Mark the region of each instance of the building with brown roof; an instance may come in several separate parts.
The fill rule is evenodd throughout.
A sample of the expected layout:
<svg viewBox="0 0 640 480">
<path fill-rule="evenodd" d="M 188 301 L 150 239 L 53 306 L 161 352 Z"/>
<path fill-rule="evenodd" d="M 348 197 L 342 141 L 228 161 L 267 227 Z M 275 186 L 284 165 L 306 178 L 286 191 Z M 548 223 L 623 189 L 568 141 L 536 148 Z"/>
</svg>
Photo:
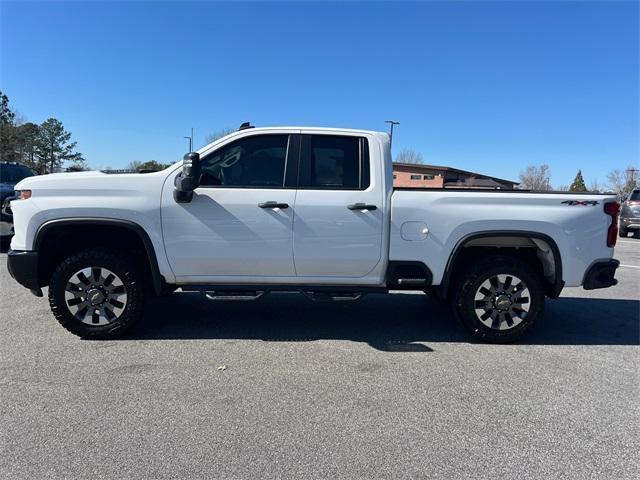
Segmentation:
<svg viewBox="0 0 640 480">
<path fill-rule="evenodd" d="M 427 165 L 423 164 L 393 163 L 393 183 L 394 187 L 414 188 L 441 188 L 445 187 L 460 188 L 514 189 L 518 182 L 512 181 L 477 173 L 444 166 Z"/>
</svg>

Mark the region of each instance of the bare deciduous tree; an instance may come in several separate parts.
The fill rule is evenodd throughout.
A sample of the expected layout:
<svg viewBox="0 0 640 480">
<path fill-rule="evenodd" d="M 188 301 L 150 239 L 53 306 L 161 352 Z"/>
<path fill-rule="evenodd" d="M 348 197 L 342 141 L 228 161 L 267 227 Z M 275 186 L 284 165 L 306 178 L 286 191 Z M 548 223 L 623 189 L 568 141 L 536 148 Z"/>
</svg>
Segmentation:
<svg viewBox="0 0 640 480">
<path fill-rule="evenodd" d="M 235 131 L 235 129 L 227 127 L 225 127 L 206 136 L 205 139 L 205 143 L 208 144 L 213 142 Z"/>
<path fill-rule="evenodd" d="M 529 166 L 519 174 L 520 188 L 525 189 L 541 191 L 547 191 L 551 190 L 551 186 L 550 182 L 551 174 L 549 166 L 545 164 L 544 165 L 534 166 Z"/>
<path fill-rule="evenodd" d="M 399 163 L 419 164 L 423 163 L 423 155 L 420 153 L 413 150 L 407 149 L 402 149 L 396 156 L 394 162 Z"/>
<path fill-rule="evenodd" d="M 631 191 L 639 186 L 639 178 L 637 174 L 636 176 L 637 170 L 631 166 L 624 170 L 616 169 L 611 171 L 607 176 L 608 184 L 608 188 L 612 191 L 617 194 L 620 199 L 626 198 Z"/>
<path fill-rule="evenodd" d="M 596 179 L 595 179 L 590 182 L 589 186 L 588 191 L 596 193 L 599 193 L 604 192 L 604 186 L 600 184 L 600 182 Z"/>
<path fill-rule="evenodd" d="M 142 162 L 138 160 L 133 160 L 135 161 L 132 161 L 124 168 L 128 170 L 136 171 L 139 169 L 142 164 Z"/>
</svg>

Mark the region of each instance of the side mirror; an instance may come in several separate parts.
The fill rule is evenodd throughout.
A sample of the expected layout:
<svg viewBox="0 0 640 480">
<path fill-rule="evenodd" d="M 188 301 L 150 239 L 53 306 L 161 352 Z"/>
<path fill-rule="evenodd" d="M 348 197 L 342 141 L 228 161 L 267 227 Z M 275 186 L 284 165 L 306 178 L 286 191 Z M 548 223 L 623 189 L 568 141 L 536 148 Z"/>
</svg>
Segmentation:
<svg viewBox="0 0 640 480">
<path fill-rule="evenodd" d="M 183 163 L 182 172 L 177 176 L 175 181 L 174 200 L 179 203 L 187 203 L 191 201 L 193 196 L 193 192 L 199 185 L 201 173 L 200 157 L 198 153 L 194 152 L 190 152 L 183 157 Z"/>
</svg>

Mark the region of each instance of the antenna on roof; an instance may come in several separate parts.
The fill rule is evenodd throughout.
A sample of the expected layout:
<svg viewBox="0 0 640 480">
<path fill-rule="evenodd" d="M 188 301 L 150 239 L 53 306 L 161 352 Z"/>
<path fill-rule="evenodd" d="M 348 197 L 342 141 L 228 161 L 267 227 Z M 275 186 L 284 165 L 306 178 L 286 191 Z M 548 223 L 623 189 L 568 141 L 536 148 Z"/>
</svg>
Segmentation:
<svg viewBox="0 0 640 480">
<path fill-rule="evenodd" d="M 249 123 L 251 122 L 245 122 L 241 124 L 238 130 L 239 131 L 252 128 L 256 128 Z"/>
</svg>

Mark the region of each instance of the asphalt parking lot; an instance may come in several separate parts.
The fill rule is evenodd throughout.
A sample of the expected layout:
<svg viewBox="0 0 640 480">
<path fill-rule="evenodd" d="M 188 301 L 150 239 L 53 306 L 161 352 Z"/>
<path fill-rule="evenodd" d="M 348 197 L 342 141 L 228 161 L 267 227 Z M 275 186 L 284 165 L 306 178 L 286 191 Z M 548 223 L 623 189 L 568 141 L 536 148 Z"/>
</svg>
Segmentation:
<svg viewBox="0 0 640 480">
<path fill-rule="evenodd" d="M 37 298 L 8 278 L 5 255 L 0 255 L 0 364 L 1 436 L 0 477 L 13 479 L 60 478 L 224 478 L 580 478 L 638 478 L 640 471 L 639 333 L 640 319 L 640 240 L 628 238 L 620 241 L 615 253 L 623 266 L 618 271 L 619 286 L 597 291 L 565 289 L 561 298 L 548 302 L 545 317 L 531 337 L 516 345 L 489 345 L 473 342 L 453 319 L 445 306 L 422 294 L 371 295 L 356 305 L 318 304 L 296 295 L 278 294 L 253 303 L 211 303 L 193 294 L 176 294 L 149 304 L 144 324 L 124 340 L 103 342 L 81 341 L 58 326 L 49 311 L 46 299 Z"/>
</svg>

